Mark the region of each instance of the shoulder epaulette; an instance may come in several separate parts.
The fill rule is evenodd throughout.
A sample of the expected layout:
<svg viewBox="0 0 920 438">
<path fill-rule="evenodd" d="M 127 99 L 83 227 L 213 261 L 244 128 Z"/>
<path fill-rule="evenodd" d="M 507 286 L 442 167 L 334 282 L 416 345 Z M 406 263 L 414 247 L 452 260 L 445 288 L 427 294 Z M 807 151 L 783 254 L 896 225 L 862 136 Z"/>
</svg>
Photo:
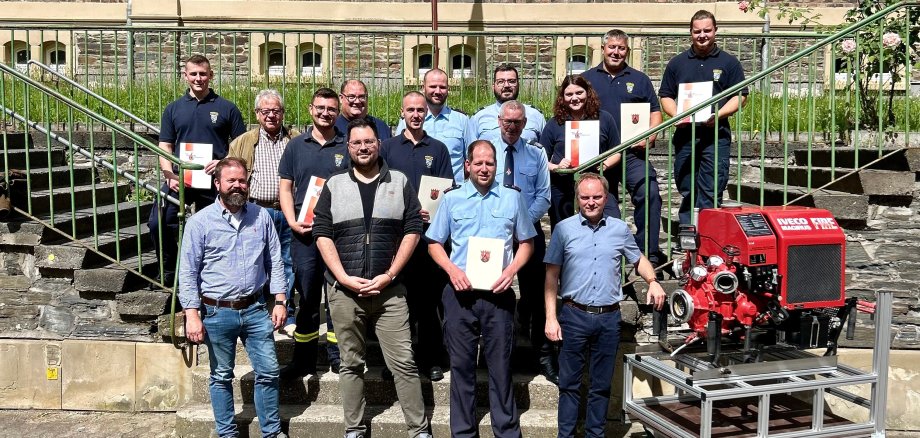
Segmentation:
<svg viewBox="0 0 920 438">
<path fill-rule="evenodd" d="M 521 188 L 515 185 L 504 184 L 503 187 L 521 192 Z"/>
<path fill-rule="evenodd" d="M 526 142 L 526 144 L 542 149 L 544 149 L 544 146 L 540 143 L 537 141 L 533 139 L 528 139 Z"/>
<path fill-rule="evenodd" d="M 454 182 L 451 187 L 448 188 L 443 191 L 445 194 L 449 192 L 460 188 L 462 186 Z"/>
</svg>

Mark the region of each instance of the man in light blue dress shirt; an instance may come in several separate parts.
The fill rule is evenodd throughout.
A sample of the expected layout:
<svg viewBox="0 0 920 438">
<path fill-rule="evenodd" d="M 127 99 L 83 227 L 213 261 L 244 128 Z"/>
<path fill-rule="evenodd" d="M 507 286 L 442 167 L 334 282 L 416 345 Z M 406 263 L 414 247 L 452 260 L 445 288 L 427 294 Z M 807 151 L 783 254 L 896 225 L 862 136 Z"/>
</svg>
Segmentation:
<svg viewBox="0 0 920 438">
<path fill-rule="evenodd" d="M 516 68 L 508 64 L 499 64 L 494 71 L 493 92 L 497 102 L 480 109 L 470 119 L 468 133 L 470 140 L 495 138 L 499 132 L 498 118 L 502 104 L 508 101 L 517 100 L 520 88 L 519 76 Z M 538 110 L 528 105 L 524 105 L 527 122 L 523 130 L 522 137 L 526 140 L 537 141 L 545 126 L 545 118 Z"/>
<path fill-rule="evenodd" d="M 278 236 L 271 217 L 264 209 L 249 201 L 248 174 L 245 161 L 234 156 L 218 161 L 214 175 L 219 200 L 190 217 L 184 232 L 179 273 L 180 302 L 184 309 L 187 339 L 193 343 L 205 342 L 208 348 L 210 370 L 209 391 L 218 437 L 238 437 L 238 427 L 234 422 L 234 404 L 232 390 L 237 339 L 241 338 L 250 358 L 255 376 L 254 399 L 263 438 L 287 437 L 282 431 L 278 409 L 279 399 L 279 368 L 275 352 L 273 331 L 281 327 L 286 317 L 286 281 Z M 266 310 L 263 288 L 269 288 L 275 299 L 270 316 Z"/>
<path fill-rule="evenodd" d="M 423 80 L 422 92 L 428 105 L 428 112 L 425 117 L 422 127 L 427 134 L 445 144 L 450 155 L 454 180 L 458 185 L 464 181 L 464 164 L 466 148 L 472 140 L 467 132 L 469 117 L 465 114 L 449 107 L 447 103 L 449 93 L 448 78 L 446 73 L 440 69 L 432 69 L 425 73 Z M 407 127 L 405 121 L 401 119 L 396 130 L 397 135 Z"/>
</svg>

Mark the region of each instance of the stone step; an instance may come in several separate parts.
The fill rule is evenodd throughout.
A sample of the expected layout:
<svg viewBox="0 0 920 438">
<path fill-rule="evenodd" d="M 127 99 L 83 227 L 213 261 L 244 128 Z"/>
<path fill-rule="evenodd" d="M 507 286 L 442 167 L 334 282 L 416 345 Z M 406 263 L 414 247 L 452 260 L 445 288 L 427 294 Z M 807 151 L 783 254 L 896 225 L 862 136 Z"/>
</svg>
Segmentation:
<svg viewBox="0 0 920 438">
<path fill-rule="evenodd" d="M 283 428 L 292 437 L 341 437 L 344 432 L 342 407 L 338 405 L 319 404 L 301 405 L 286 405 L 282 404 L 279 409 Z M 369 425 L 369 437 L 378 438 L 403 438 L 407 436 L 404 416 L 397 401 L 389 406 L 366 406 L 364 423 Z M 179 436 L 190 438 L 207 438 L 215 436 L 213 415 L 210 404 L 199 403 L 186 405 L 177 411 L 176 431 Z M 556 409 L 523 409 L 519 408 L 520 423 L 523 436 L 530 438 L 553 438 L 557 436 Z M 261 436 L 258 417 L 252 404 L 235 404 L 236 420 L 242 436 Z M 439 406 L 426 411 L 430 418 L 433 435 L 437 437 L 450 437 L 450 415 L 448 406 Z M 479 408 L 476 415 L 481 419 L 479 425 L 479 435 L 484 437 L 493 436 L 488 408 Z"/>
<path fill-rule="evenodd" d="M 55 147 L 51 149 L 50 158 L 49 162 L 49 151 L 44 148 L 26 148 L 7 149 L 5 153 L 5 158 L 9 169 L 14 169 L 23 170 L 28 169 L 47 168 L 50 162 L 52 166 L 61 166 L 66 164 L 66 155 L 63 149 Z"/>
<path fill-rule="evenodd" d="M 76 238 L 81 239 L 92 236 L 94 230 L 109 231 L 113 229 L 115 225 L 116 213 L 121 227 L 135 226 L 139 221 L 142 226 L 146 225 L 153 203 L 149 202 L 141 202 L 139 206 L 135 201 L 125 201 L 117 204 L 101 205 L 94 208 L 82 208 L 71 214 L 55 214 L 53 220 L 49 214 L 43 214 L 35 216 L 40 220 L 50 223 L 53 227 L 70 235 L 76 230 Z M 42 237 L 42 244 L 67 242 L 67 240 L 54 231 L 46 229 Z"/>
<path fill-rule="evenodd" d="M 325 370 L 315 375 L 309 375 L 301 379 L 281 381 L 280 404 L 324 404 L 341 405 L 342 401 L 339 389 L 339 375 Z M 514 392 L 518 408 L 555 409 L 558 398 L 558 388 L 541 375 L 515 373 L 513 377 Z M 382 366 L 370 366 L 365 373 L 365 392 L 368 405 L 386 405 L 398 399 L 393 382 L 383 380 L 381 376 Z M 445 378 L 437 382 L 432 382 L 422 376 L 421 383 L 426 406 L 445 406 L 449 405 L 450 389 L 450 372 L 445 368 Z M 253 404 L 254 377 L 251 365 L 237 365 L 234 370 L 235 377 L 233 381 L 235 403 Z M 195 367 L 192 376 L 192 402 L 209 403 L 208 382 L 209 368 L 205 366 Z M 480 406 L 488 406 L 488 371 L 480 368 L 477 372 L 477 401 Z"/>
<path fill-rule="evenodd" d="M 82 238 L 79 242 L 68 242 L 60 244 L 42 244 L 35 248 L 36 266 L 40 268 L 63 269 L 69 270 L 96 267 L 105 267 L 112 262 L 96 253 L 101 253 L 133 265 L 137 264 L 137 260 L 130 260 L 138 254 L 138 250 L 143 251 L 153 245 L 147 225 L 143 223 L 139 228 L 135 225 L 128 225 L 116 231 L 100 232 L 97 237 L 90 236 Z"/>
<path fill-rule="evenodd" d="M 118 293 L 147 287 L 149 282 L 116 264 L 108 264 L 104 266 L 92 268 L 81 268 L 73 271 L 74 289 L 80 292 L 95 292 Z M 136 270 L 151 278 L 157 278 L 159 267 L 157 255 L 152 249 L 147 249 L 145 253 L 122 259 L 121 264 Z"/>
<path fill-rule="evenodd" d="M 794 151 L 795 162 L 800 165 L 808 165 L 822 167 L 851 168 L 861 167 L 891 152 L 898 151 L 898 149 L 886 148 L 880 151 L 876 148 L 864 148 L 841 147 L 833 149 L 798 149 Z M 920 172 L 920 148 L 907 148 L 869 167 L 872 169 L 898 171 Z"/>
<path fill-rule="evenodd" d="M 51 182 L 51 186 L 58 188 L 63 187 L 77 186 L 90 184 L 93 180 L 93 172 L 92 168 L 87 166 L 75 167 L 71 170 L 71 167 L 66 165 L 57 165 L 59 166 L 35 168 L 34 166 L 28 174 L 28 180 L 22 182 L 28 184 L 13 184 L 12 190 L 28 190 L 32 191 L 45 190 L 49 189 L 49 175 Z"/>
<path fill-rule="evenodd" d="M 787 167 L 770 165 L 763 168 L 763 177 L 765 182 L 804 187 L 819 187 L 837 179 L 826 189 L 855 194 L 862 194 L 881 199 L 899 199 L 909 205 L 912 200 L 915 176 L 912 172 L 868 169 L 851 174 L 841 179 L 848 171 L 829 167 L 811 167 L 791 166 Z"/>
<path fill-rule="evenodd" d="M 131 183 L 123 179 L 116 185 L 112 183 L 98 183 L 94 185 L 82 185 L 74 186 L 72 190 L 67 186 L 60 186 L 52 190 L 45 189 L 32 191 L 28 193 L 24 191 L 14 190 L 12 198 L 13 204 L 25 211 L 29 211 L 34 215 L 45 214 L 50 212 L 53 204 L 55 214 L 69 214 L 74 207 L 78 209 L 91 208 L 94 202 L 98 205 L 106 205 L 111 204 L 118 200 L 123 200 L 130 191 Z"/>
<path fill-rule="evenodd" d="M 829 210 L 841 226 L 848 228 L 860 228 L 865 226 L 868 215 L 868 196 L 853 194 L 830 190 L 820 190 L 796 203 L 798 205 L 815 207 Z M 782 205 L 808 192 L 805 188 L 793 186 L 784 187 L 782 184 L 763 183 L 763 205 Z M 740 199 L 736 199 L 738 183 L 729 182 L 727 192 L 729 197 L 740 202 L 757 205 L 761 205 L 761 183 L 740 183 Z"/>
</svg>

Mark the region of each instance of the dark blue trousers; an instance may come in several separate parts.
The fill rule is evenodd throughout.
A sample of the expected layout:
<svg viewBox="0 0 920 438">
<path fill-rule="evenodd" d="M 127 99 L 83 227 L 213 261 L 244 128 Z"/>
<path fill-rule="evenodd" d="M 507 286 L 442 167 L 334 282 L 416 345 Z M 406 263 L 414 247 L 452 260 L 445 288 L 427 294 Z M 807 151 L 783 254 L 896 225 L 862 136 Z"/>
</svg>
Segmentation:
<svg viewBox="0 0 920 438">
<path fill-rule="evenodd" d="M 674 167 L 674 178 L 680 193 L 683 197 L 679 209 L 680 224 L 691 224 L 691 209 L 695 207 L 701 209 L 714 207 L 717 199 L 720 204 L 728 181 L 731 146 L 731 137 L 721 137 L 716 139 L 711 128 L 696 128 L 696 138 L 692 138 L 688 129 L 678 130 L 675 134 L 672 141 L 675 150 Z M 694 205 L 691 205 L 691 190 L 694 198 Z M 695 148 L 695 157 L 690 158 Z M 719 171 L 716 177 L 716 167 Z M 718 149 L 718 157 L 715 156 Z"/>
<path fill-rule="evenodd" d="M 656 170 L 645 158 L 645 151 L 629 149 L 624 153 L 625 160 L 605 174 L 609 175 L 611 192 L 617 192 L 616 185 L 624 181 L 626 189 L 630 196 L 634 209 L 633 214 L 637 232 L 635 236 L 636 243 L 643 254 L 649 255 L 660 250 L 659 233 L 660 235 L 662 204 Z M 615 203 L 616 197 L 608 200 L 608 206 Z M 615 217 L 620 218 L 619 208 L 617 207 Z M 644 241 L 648 235 L 648 248 Z M 623 172 L 623 165 L 625 165 L 625 182 Z M 611 214 L 605 207 L 605 213 Z M 649 217 L 646 222 L 646 211 Z"/>
<path fill-rule="evenodd" d="M 293 232 L 291 247 L 291 253 L 295 277 L 295 289 L 300 295 L 298 305 L 300 309 L 296 316 L 294 337 L 296 343 L 311 343 L 314 350 L 318 344 L 318 330 L 320 321 L 321 301 L 323 294 L 325 264 L 311 236 L 303 236 Z M 327 354 L 330 362 L 338 360 L 340 356 L 331 316 L 329 316 L 328 303 L 325 307 L 327 327 Z M 314 361 L 316 356 L 311 350 L 311 355 Z"/>
<path fill-rule="evenodd" d="M 534 252 L 519 272 L 517 277 L 520 290 L 520 300 L 518 304 L 518 313 L 522 328 L 528 336 L 535 351 L 538 351 L 541 357 L 550 357 L 553 353 L 553 344 L 545 337 L 545 306 L 544 295 L 545 265 L 543 261 L 546 251 L 545 235 L 539 222 L 533 224 L 538 234 L 533 239 Z"/>
<path fill-rule="evenodd" d="M 427 244 L 423 239 L 416 248 L 412 256 L 400 275 L 402 281 L 407 291 L 406 299 L 409 310 L 410 325 L 417 337 L 417 342 L 414 347 L 416 363 L 420 370 L 425 371 L 434 366 L 442 367 L 446 353 L 442 333 L 442 311 L 441 298 L 436 291 L 442 291 L 447 281 L 447 275 L 434 262 L 428 252 Z"/>
<path fill-rule="evenodd" d="M 558 317 L 563 337 L 559 358 L 558 438 L 574 437 L 577 423 L 581 393 L 580 389 L 584 366 L 587 360 L 587 353 L 590 352 L 589 379 L 585 424 L 585 437 L 604 438 L 611 387 L 611 382 L 620 335 L 621 312 L 617 311 L 601 314 L 591 314 L 567 305 L 562 305 Z"/>
<path fill-rule="evenodd" d="M 445 313 L 444 322 L 444 338 L 450 360 L 451 379 L 450 396 L 450 426 L 452 438 L 470 438 L 479 437 L 478 421 L 476 415 L 476 380 L 477 352 L 481 339 L 489 374 L 489 395 L 491 422 L 494 436 L 498 438 L 521 438 L 519 419 L 513 393 L 511 367 L 511 356 L 514 343 L 514 317 L 515 295 L 511 289 L 497 295 L 489 291 L 475 291 L 457 292 L 448 283 L 441 294 Z"/>
</svg>

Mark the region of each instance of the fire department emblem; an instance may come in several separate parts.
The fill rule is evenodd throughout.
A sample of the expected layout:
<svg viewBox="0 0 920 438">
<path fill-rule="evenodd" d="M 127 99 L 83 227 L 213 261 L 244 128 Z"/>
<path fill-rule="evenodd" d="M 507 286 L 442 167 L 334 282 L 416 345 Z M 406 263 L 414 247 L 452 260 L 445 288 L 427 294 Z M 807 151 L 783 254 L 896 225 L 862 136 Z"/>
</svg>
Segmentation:
<svg viewBox="0 0 920 438">
<path fill-rule="evenodd" d="M 336 167 L 340 167 L 342 164 L 344 157 L 344 155 L 340 154 L 336 154 L 334 155 L 335 165 Z"/>
<path fill-rule="evenodd" d="M 631 116 L 631 120 L 632 124 L 638 124 L 640 119 L 640 115 L 638 114 L 632 114 Z"/>
<path fill-rule="evenodd" d="M 716 81 L 720 80 L 720 77 L 722 73 L 722 70 L 720 69 L 713 69 L 713 79 Z"/>
<path fill-rule="evenodd" d="M 430 199 L 433 200 L 437 200 L 440 194 L 440 190 L 434 188 L 430 190 Z"/>
<path fill-rule="evenodd" d="M 432 167 L 433 161 L 433 156 L 429 156 L 427 155 L 423 158 L 425 158 L 425 163 L 426 167 L 430 169 Z"/>
<path fill-rule="evenodd" d="M 634 87 L 634 83 L 630 82 L 627 82 L 626 84 L 626 88 L 628 93 L 632 93 Z"/>
<path fill-rule="evenodd" d="M 210 112 L 210 119 L 212 123 L 217 123 L 217 121 L 219 113 L 217 112 Z"/>
<path fill-rule="evenodd" d="M 487 250 L 481 250 L 480 258 L 483 263 L 488 263 L 490 259 L 491 253 L 491 251 Z"/>
</svg>

